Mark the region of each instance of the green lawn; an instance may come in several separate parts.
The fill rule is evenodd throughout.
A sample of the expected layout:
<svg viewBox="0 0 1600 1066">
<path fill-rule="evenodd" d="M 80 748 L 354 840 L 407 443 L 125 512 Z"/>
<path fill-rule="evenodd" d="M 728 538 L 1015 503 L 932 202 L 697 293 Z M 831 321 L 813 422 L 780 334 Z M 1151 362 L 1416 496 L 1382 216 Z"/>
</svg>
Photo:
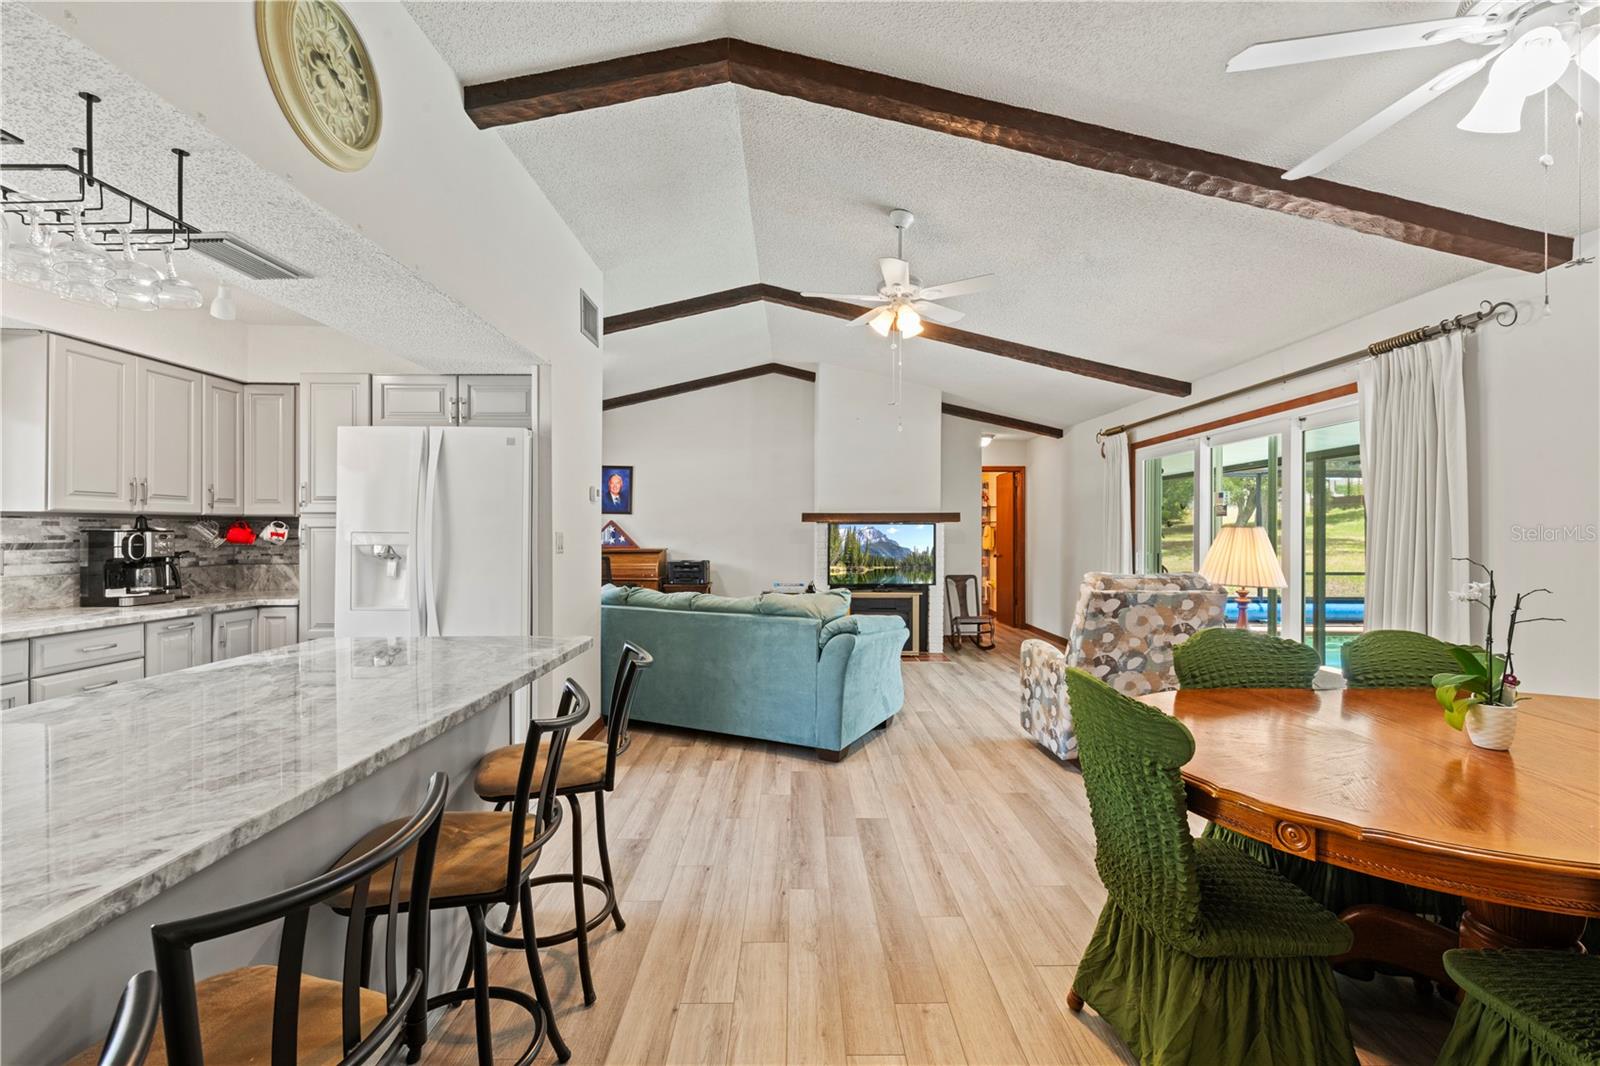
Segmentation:
<svg viewBox="0 0 1600 1066">
<path fill-rule="evenodd" d="M 1362 501 L 1358 498 L 1345 502 L 1336 501 L 1330 509 L 1326 529 L 1328 548 L 1328 569 L 1327 592 L 1330 598 L 1363 597 L 1365 588 L 1365 513 Z M 1191 521 L 1164 527 L 1162 535 L 1161 557 L 1163 566 L 1170 572 L 1193 570 L 1196 566 L 1194 555 L 1194 529 Z M 1340 572 L 1354 572 L 1354 576 L 1332 576 Z"/>
</svg>

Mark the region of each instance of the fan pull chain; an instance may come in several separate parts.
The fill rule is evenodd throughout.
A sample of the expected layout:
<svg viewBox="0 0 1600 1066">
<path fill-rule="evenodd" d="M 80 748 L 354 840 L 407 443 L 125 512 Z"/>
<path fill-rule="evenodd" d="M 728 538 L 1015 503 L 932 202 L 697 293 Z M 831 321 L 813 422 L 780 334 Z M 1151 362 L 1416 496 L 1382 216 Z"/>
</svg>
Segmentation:
<svg viewBox="0 0 1600 1066">
<path fill-rule="evenodd" d="M 1543 225 L 1543 315 L 1547 317 L 1552 314 L 1549 283 L 1550 271 L 1549 236 L 1550 230 L 1551 180 L 1551 171 L 1554 161 L 1550 151 L 1549 124 L 1549 100 L 1550 92 L 1548 86 L 1543 93 L 1543 152 L 1539 158 L 1539 162 L 1544 172 Z"/>
</svg>

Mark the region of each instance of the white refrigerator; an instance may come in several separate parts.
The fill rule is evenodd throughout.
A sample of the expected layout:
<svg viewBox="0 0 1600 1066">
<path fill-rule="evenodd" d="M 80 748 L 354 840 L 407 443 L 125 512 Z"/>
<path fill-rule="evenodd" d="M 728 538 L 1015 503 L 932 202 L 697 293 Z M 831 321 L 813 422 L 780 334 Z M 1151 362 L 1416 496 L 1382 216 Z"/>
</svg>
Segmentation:
<svg viewBox="0 0 1600 1066">
<path fill-rule="evenodd" d="M 335 633 L 337 637 L 483 636 L 530 634 L 533 626 L 533 434 L 530 430 L 453 427 L 339 427 L 337 434 L 337 481 Z"/>
</svg>

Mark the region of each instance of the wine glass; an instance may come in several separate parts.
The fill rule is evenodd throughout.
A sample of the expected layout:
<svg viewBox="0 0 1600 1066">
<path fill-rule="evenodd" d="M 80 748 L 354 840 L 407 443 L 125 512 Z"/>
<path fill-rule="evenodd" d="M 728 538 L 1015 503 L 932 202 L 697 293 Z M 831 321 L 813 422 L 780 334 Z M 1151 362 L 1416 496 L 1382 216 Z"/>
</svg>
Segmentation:
<svg viewBox="0 0 1600 1066">
<path fill-rule="evenodd" d="M 33 286 L 47 284 L 50 279 L 46 254 L 29 239 L 18 241 L 14 239 L 9 213 L 0 214 L 0 226 L 4 226 L 0 238 L 0 256 L 0 274 L 5 280 Z"/>
<path fill-rule="evenodd" d="M 156 302 L 163 309 L 191 310 L 200 308 L 204 302 L 203 295 L 195 286 L 179 277 L 173 261 L 172 248 L 164 248 L 165 272 L 156 290 Z"/>
<path fill-rule="evenodd" d="M 140 261 L 135 257 L 128 228 L 123 226 L 120 231 L 123 247 L 121 256 L 113 260 L 114 274 L 104 282 L 105 288 L 115 296 L 117 308 L 143 310 L 156 310 L 157 287 L 163 278 L 158 270 Z"/>
<path fill-rule="evenodd" d="M 112 276 L 113 268 L 108 256 L 92 243 L 85 229 L 81 211 L 75 206 L 70 209 L 72 220 L 72 231 L 68 240 L 53 245 L 50 256 L 50 268 L 57 276 L 70 282 L 81 281 L 99 281 Z"/>
</svg>

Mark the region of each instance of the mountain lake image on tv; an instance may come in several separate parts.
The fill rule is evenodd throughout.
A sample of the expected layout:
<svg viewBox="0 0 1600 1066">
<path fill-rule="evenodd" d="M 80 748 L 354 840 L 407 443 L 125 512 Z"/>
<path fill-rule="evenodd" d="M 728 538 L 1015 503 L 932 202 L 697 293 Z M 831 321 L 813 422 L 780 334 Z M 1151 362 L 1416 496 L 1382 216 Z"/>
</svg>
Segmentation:
<svg viewBox="0 0 1600 1066">
<path fill-rule="evenodd" d="M 935 579 L 934 524 L 911 524 L 831 523 L 828 528 L 829 585 L 833 586 L 864 587 L 895 585 L 931 585 Z"/>
</svg>

